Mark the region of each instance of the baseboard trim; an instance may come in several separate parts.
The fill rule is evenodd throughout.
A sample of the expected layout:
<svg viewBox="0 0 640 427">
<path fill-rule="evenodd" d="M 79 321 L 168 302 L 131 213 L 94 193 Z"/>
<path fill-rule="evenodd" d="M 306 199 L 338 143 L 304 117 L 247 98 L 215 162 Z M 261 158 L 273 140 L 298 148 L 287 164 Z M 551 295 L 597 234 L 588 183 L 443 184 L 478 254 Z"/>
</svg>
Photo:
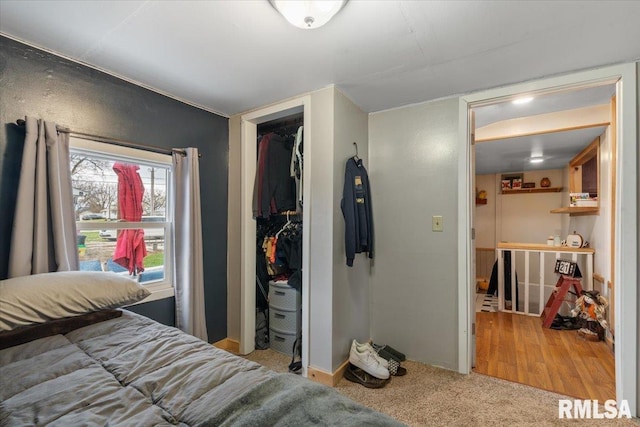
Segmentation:
<svg viewBox="0 0 640 427">
<path fill-rule="evenodd" d="M 307 376 L 310 380 L 326 385 L 330 387 L 335 387 L 339 381 L 343 378 L 344 374 L 349 362 L 348 360 L 345 360 L 335 372 L 329 373 L 319 369 L 311 367 L 308 367 L 307 372 Z"/>
<path fill-rule="evenodd" d="M 216 347 L 230 352 L 235 354 L 239 354 L 239 341 L 237 341 L 227 338 L 224 339 L 219 341 L 212 344 Z"/>
<path fill-rule="evenodd" d="M 615 353 L 615 344 L 612 336 L 605 336 L 605 342 L 609 348 L 611 352 Z"/>
</svg>

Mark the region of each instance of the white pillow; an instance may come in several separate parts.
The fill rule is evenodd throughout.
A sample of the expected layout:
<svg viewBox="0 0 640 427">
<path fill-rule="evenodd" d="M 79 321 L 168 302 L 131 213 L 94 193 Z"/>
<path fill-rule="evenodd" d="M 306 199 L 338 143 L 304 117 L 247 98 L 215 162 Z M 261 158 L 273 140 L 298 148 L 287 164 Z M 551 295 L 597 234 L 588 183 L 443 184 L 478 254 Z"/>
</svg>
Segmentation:
<svg viewBox="0 0 640 427">
<path fill-rule="evenodd" d="M 115 273 L 107 272 L 69 271 L 23 276 L 0 281 L 0 331 L 12 330 L 21 326 L 44 323 L 50 320 L 76 316 L 86 313 L 128 305 L 146 298 L 150 293 L 146 288 L 129 278 Z"/>
</svg>

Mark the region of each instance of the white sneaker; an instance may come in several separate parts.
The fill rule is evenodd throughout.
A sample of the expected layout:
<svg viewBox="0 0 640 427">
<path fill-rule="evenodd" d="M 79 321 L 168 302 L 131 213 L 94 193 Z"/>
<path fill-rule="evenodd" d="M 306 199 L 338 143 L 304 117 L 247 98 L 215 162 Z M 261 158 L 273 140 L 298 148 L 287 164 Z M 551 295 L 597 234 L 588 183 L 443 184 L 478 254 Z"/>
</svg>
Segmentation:
<svg viewBox="0 0 640 427">
<path fill-rule="evenodd" d="M 370 343 L 360 343 L 355 340 L 354 341 L 354 342 L 359 351 L 362 352 L 369 350 L 374 353 L 374 355 L 379 362 L 382 366 L 388 369 L 389 366 L 388 361 L 381 357 L 379 355 L 377 352 Z"/>
<path fill-rule="evenodd" d="M 353 340 L 350 351 L 349 358 L 349 362 L 373 376 L 380 379 L 385 379 L 389 378 L 389 370 L 379 362 L 379 357 L 375 351 L 373 351 L 371 347 L 364 344 L 360 344 L 355 340 Z"/>
</svg>

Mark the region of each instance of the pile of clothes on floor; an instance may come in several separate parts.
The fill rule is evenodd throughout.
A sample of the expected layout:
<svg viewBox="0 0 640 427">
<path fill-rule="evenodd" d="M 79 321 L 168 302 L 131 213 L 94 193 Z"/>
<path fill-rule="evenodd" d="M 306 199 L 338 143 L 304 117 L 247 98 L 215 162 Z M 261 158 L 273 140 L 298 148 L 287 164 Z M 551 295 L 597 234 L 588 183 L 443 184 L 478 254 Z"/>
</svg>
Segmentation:
<svg viewBox="0 0 640 427">
<path fill-rule="evenodd" d="M 350 381 L 358 383 L 369 388 L 380 388 L 385 386 L 389 381 L 391 376 L 402 376 L 407 374 L 407 369 L 401 366 L 401 362 L 406 360 L 406 356 L 402 353 L 387 345 L 379 345 L 372 343 L 360 343 L 353 339 L 349 356 L 349 364 L 345 372 L 344 377 Z"/>
<path fill-rule="evenodd" d="M 564 316 L 556 314 L 550 328 L 558 330 L 578 330 L 578 335 L 583 338 L 590 341 L 603 341 L 609 326 L 605 318 L 605 310 L 608 305 L 608 301 L 596 290 L 582 290 L 580 297 L 575 301 L 575 306 L 571 311 L 569 316 Z"/>
</svg>

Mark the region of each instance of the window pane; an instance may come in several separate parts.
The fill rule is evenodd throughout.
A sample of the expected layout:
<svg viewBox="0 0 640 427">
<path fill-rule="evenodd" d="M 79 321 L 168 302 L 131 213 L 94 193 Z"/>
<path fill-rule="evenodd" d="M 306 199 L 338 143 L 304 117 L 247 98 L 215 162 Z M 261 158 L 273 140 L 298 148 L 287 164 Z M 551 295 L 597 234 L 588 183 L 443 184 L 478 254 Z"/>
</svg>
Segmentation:
<svg viewBox="0 0 640 427">
<path fill-rule="evenodd" d="M 151 227 L 149 223 L 166 223 L 167 185 L 170 167 L 132 159 L 126 161 L 109 159 L 106 155 L 72 149 L 70 161 L 76 218 L 79 232 L 77 243 L 81 270 L 113 271 L 128 275 L 131 270 L 140 282 L 147 283 L 164 280 L 165 276 L 165 233 L 164 224 L 159 228 Z M 132 224 L 122 225 L 119 221 L 140 222 L 140 228 L 130 228 Z"/>
<path fill-rule="evenodd" d="M 144 216 L 151 216 L 164 217 L 166 211 L 168 168 L 143 162 L 128 163 L 111 160 L 97 155 L 73 151 L 70 157 L 70 165 L 77 220 L 101 220 L 128 219 L 122 208 L 134 207 Z M 125 184 L 128 178 L 134 179 L 135 175 L 139 176 L 142 183 L 142 194 L 132 194 L 131 185 L 128 189 Z"/>
<path fill-rule="evenodd" d="M 123 266 L 113 260 L 116 252 L 117 239 L 106 239 L 99 236 L 102 231 L 84 230 L 79 232 L 77 242 L 81 270 L 96 271 L 112 271 L 128 275 L 127 263 Z M 144 244 L 146 251 L 146 255 L 143 259 L 144 271 L 138 273 L 137 278 L 141 283 L 148 283 L 164 279 L 165 251 L 165 240 L 164 229 L 144 229 Z"/>
</svg>

